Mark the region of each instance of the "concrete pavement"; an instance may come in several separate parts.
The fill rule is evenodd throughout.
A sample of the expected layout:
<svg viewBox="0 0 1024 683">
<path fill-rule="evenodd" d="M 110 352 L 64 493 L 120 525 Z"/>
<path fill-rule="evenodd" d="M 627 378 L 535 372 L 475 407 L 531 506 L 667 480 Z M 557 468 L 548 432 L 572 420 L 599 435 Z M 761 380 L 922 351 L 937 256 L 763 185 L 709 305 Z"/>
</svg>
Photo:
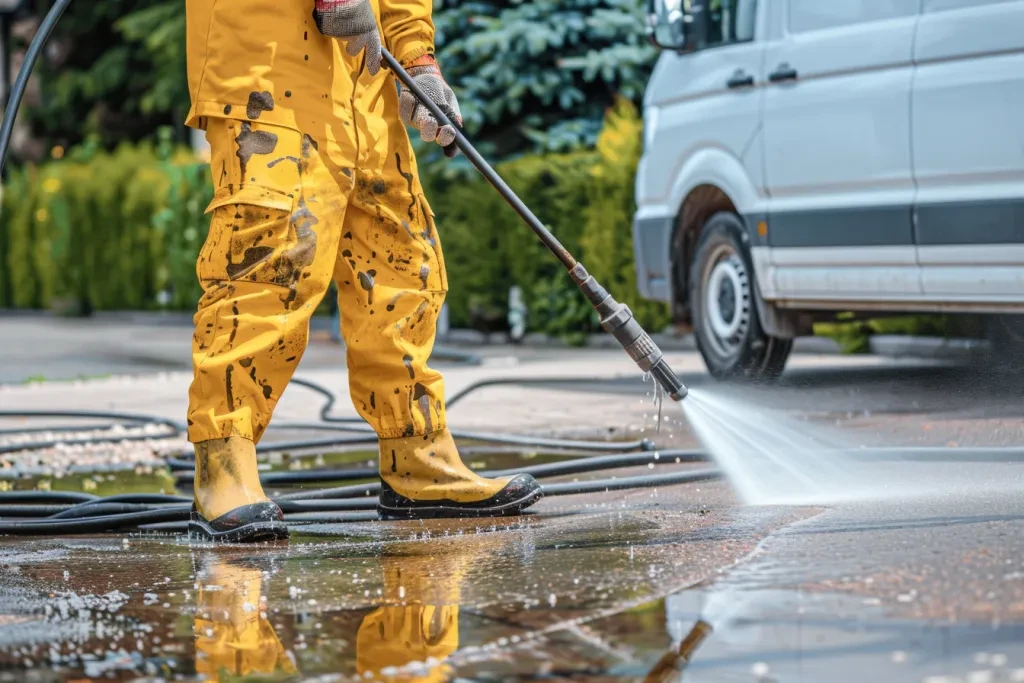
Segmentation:
<svg viewBox="0 0 1024 683">
<path fill-rule="evenodd" d="M 350 523 L 306 527 L 288 546 L 236 549 L 191 546 L 183 538 L 118 535 L 90 538 L 0 539 L 0 681 L 96 678 L 194 680 L 216 673 L 324 681 L 370 677 L 409 680 L 558 680 L 591 681 L 641 679 L 669 655 L 699 617 L 715 628 L 682 675 L 686 681 L 983 683 L 1024 680 L 1024 495 L 1024 465 L 978 449 L 1024 445 L 1024 396 L 1019 375 L 933 362 L 799 355 L 778 383 L 765 386 L 719 386 L 707 378 L 694 352 L 672 352 L 668 358 L 689 385 L 840 433 L 850 446 L 938 446 L 958 449 L 943 459 L 863 464 L 880 485 L 853 501 L 805 506 L 741 507 L 725 481 L 544 499 L 529 517 L 479 522 Z M 663 447 L 696 445 L 688 427 L 673 407 L 658 433 L 649 389 L 620 351 L 487 347 L 483 365 L 444 364 L 449 395 L 477 381 L 496 377 L 561 378 L 553 386 L 489 386 L 452 407 L 451 424 L 461 428 L 597 438 L 645 435 Z M 132 410 L 182 419 L 188 373 L 174 372 L 0 387 L 0 407 Z M 183 442 L 157 441 L 1 455 L 10 466 L 94 457 L 152 457 Z M 298 374 L 326 383 L 340 395 L 338 415 L 355 414 L 345 395 L 346 374 L 316 341 Z M 282 400 L 278 420 L 314 420 L 322 401 L 308 390 L 292 386 Z M 84 358 L 100 358 L 102 335 L 76 347 Z M 532 461 L 527 453 L 501 455 L 503 467 Z M 482 467 L 500 454 L 483 453 L 473 460 Z M 31 346 L 25 346 L 16 362 L 30 363 Z M 7 420 L 0 429 L 27 426 L 28 422 Z M 74 486 L 79 479 L 68 477 L 53 485 Z"/>
</svg>

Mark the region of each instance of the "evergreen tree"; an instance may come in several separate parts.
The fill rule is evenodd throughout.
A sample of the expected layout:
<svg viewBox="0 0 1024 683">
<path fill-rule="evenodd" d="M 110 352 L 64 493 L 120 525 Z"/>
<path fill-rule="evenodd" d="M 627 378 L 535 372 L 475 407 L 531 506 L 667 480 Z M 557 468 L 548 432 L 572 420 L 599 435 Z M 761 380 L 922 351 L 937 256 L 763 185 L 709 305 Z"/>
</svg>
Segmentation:
<svg viewBox="0 0 1024 683">
<path fill-rule="evenodd" d="M 437 57 L 448 81 L 456 88 L 468 131 L 492 153 L 501 156 L 527 151 L 561 151 L 595 143 L 605 112 L 618 95 L 639 103 L 657 53 L 644 36 L 642 0 L 436 0 L 434 18 L 437 29 Z"/>
<path fill-rule="evenodd" d="M 72 2 L 55 28 L 46 56 L 37 67 L 41 80 L 42 102 L 29 111 L 36 134 L 53 143 L 76 144 L 85 137 L 94 136 L 104 145 L 149 136 L 159 125 L 181 125 L 189 105 L 185 68 L 185 21 L 183 0 L 105 0 L 101 2 Z"/>
</svg>

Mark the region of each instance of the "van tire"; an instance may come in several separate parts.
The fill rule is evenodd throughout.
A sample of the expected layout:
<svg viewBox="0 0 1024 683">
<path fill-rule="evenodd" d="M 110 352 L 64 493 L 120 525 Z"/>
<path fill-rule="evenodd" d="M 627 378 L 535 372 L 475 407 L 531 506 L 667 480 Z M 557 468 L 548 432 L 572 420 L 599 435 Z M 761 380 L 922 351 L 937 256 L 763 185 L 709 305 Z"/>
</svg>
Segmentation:
<svg viewBox="0 0 1024 683">
<path fill-rule="evenodd" d="M 761 381 L 774 380 L 782 374 L 792 347 L 792 340 L 769 336 L 762 329 L 758 314 L 753 269 L 748 246 L 749 239 L 741 219 L 731 212 L 720 212 L 711 216 L 703 227 L 697 249 L 689 271 L 689 290 L 693 324 L 697 346 L 710 373 L 717 379 L 735 379 Z M 717 292 L 712 299 L 709 295 L 710 291 Z"/>
</svg>

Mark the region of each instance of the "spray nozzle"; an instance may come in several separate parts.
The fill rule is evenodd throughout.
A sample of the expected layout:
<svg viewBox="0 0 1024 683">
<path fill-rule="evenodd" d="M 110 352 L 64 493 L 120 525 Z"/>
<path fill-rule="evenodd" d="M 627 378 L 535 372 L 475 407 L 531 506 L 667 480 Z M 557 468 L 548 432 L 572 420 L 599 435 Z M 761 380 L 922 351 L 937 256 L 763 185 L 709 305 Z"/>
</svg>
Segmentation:
<svg viewBox="0 0 1024 683">
<path fill-rule="evenodd" d="M 581 264 L 577 263 L 570 273 L 574 280 L 601 316 L 601 326 L 615 338 L 643 372 L 650 374 L 669 397 L 676 401 L 680 401 L 687 396 L 688 390 L 667 364 L 660 349 L 654 342 L 650 336 L 636 320 L 628 306 L 617 302 L 586 270 Z"/>
</svg>

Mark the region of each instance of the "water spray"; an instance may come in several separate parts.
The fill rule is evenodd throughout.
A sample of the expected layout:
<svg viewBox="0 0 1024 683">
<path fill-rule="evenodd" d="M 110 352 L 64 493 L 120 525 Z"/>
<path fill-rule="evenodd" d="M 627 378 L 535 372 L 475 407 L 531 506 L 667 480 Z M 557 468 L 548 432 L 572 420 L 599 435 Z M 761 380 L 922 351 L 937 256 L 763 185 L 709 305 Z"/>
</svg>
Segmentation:
<svg viewBox="0 0 1024 683">
<path fill-rule="evenodd" d="M 450 126 L 455 132 L 455 140 L 445 148 L 445 155 L 452 158 L 459 149 L 536 234 L 544 245 L 564 266 L 573 280 L 601 317 L 602 328 L 613 336 L 643 372 L 651 375 L 668 396 L 679 402 L 688 394 L 687 389 L 668 365 L 660 349 L 650 336 L 636 320 L 628 306 L 617 302 L 553 235 L 479 153 L 452 121 L 457 118 L 450 109 L 446 112 L 429 98 L 387 49 L 382 49 L 382 56 L 384 61 L 406 88 L 429 110 L 441 126 Z"/>
</svg>

